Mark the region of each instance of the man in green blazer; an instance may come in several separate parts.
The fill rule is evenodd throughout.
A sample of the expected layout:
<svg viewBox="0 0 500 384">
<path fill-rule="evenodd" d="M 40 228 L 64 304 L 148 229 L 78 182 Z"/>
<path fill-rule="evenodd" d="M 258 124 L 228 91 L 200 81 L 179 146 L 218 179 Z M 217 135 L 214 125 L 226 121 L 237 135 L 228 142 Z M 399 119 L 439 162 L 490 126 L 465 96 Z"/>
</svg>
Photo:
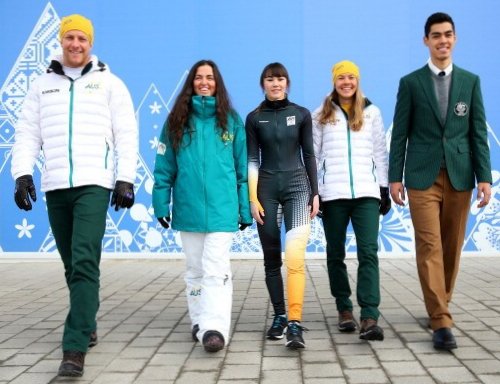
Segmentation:
<svg viewBox="0 0 500 384">
<path fill-rule="evenodd" d="M 456 43 L 455 27 L 452 18 L 444 13 L 436 13 L 427 18 L 424 41 L 430 52 L 430 58 L 425 66 L 403 77 L 400 81 L 394 117 L 390 151 L 389 172 L 390 191 L 394 203 L 404 205 L 406 186 L 415 237 L 417 266 L 425 303 L 433 333 L 434 348 L 448 350 L 456 348 L 456 342 L 451 330 L 453 320 L 447 305 L 451 299 L 458 270 L 473 189 L 477 181 L 478 207 L 484 207 L 490 200 L 492 178 L 485 115 L 480 87 L 479 77 L 454 65 L 452 61 L 452 51 Z"/>
</svg>

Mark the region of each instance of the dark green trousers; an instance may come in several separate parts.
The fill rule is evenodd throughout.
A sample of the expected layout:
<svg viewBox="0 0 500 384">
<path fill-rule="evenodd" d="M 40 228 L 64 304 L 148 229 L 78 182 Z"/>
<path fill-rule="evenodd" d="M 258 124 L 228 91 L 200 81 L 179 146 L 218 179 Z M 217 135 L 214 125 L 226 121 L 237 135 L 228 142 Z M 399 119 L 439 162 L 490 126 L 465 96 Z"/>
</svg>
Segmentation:
<svg viewBox="0 0 500 384">
<path fill-rule="evenodd" d="M 327 263 L 331 293 L 335 298 L 338 311 L 352 310 L 351 292 L 347 270 L 345 262 L 346 253 L 345 248 L 346 232 L 350 220 L 356 237 L 358 264 L 356 297 L 361 310 L 360 319 L 370 318 L 379 319 L 380 291 L 378 257 L 379 207 L 379 200 L 374 198 L 359 198 L 357 199 L 342 199 L 323 202 L 323 222 L 327 246 Z"/>
<path fill-rule="evenodd" d="M 91 332 L 96 331 L 96 317 L 99 306 L 99 285 L 100 272 L 99 268 L 103 238 L 106 224 L 106 216 L 108 207 L 110 191 L 97 185 L 46 192 L 46 197 L 49 219 L 53 235 L 65 269 L 65 276 L 70 295 L 70 305 L 69 312 L 66 318 L 63 337 L 63 350 L 87 351 Z"/>
</svg>

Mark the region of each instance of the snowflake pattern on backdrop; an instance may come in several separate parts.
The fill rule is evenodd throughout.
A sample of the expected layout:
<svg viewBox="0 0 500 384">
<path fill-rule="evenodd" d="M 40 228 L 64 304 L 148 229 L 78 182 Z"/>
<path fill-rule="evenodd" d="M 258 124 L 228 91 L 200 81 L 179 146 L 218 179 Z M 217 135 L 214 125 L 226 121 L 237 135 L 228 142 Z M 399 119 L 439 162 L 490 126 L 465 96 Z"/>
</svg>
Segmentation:
<svg viewBox="0 0 500 384">
<path fill-rule="evenodd" d="M 159 136 L 170 107 L 187 75 L 187 69 L 175 84 L 169 98 L 165 101 L 155 84 L 151 83 L 137 107 L 136 115 L 140 130 L 140 155 L 138 163 L 138 177 L 135 185 L 136 202 L 131 209 L 117 212 L 110 209 L 107 216 L 105 236 L 103 240 L 103 251 L 111 253 L 178 253 L 183 250 L 179 234 L 175 231 L 161 227 L 154 216 L 152 205 L 153 170 Z M 2 185 L 13 185 L 10 173 L 10 153 L 14 139 L 14 130 L 24 98 L 33 80 L 45 71 L 52 56 L 61 52 L 58 40 L 59 17 L 50 3 L 48 3 L 0 90 L 0 181 Z M 3 217 L 0 223 L 0 252 L 56 252 L 55 244 L 48 222 L 44 201 L 44 196 L 41 192 L 34 210 L 28 213 L 18 209 L 10 199 L 0 199 L 0 209 Z M 477 210 L 474 195 L 464 246 L 465 251 L 500 251 L 500 208 L 499 195 L 500 171 L 493 170 L 492 202 L 484 209 Z M 380 251 L 386 254 L 414 254 L 413 229 L 408 207 L 394 207 L 386 217 L 381 217 L 379 243 Z M 250 228 L 235 233 L 231 250 L 242 255 L 261 253 L 261 248 L 255 224 Z M 326 247 L 321 219 L 313 219 L 311 227 L 311 234 L 307 248 L 307 252 L 324 254 Z M 356 239 L 350 226 L 346 238 L 346 252 L 356 252 Z M 492 153 L 496 153 L 500 144 L 492 128 L 488 125 L 488 132 Z M 34 175 L 35 184 L 40 186 L 40 172 L 43 161 L 41 157 L 36 163 Z M 390 142 L 392 126 L 388 130 L 386 140 Z"/>
</svg>

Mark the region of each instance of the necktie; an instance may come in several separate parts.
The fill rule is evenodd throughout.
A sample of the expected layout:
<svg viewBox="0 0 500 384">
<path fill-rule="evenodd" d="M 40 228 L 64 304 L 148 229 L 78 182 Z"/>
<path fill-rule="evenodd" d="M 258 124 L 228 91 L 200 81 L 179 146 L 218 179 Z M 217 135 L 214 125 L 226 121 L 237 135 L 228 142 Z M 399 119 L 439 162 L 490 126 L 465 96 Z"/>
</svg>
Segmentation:
<svg viewBox="0 0 500 384">
<path fill-rule="evenodd" d="M 438 76 L 442 77 L 445 76 L 445 71 L 442 71 L 438 73 Z"/>
</svg>

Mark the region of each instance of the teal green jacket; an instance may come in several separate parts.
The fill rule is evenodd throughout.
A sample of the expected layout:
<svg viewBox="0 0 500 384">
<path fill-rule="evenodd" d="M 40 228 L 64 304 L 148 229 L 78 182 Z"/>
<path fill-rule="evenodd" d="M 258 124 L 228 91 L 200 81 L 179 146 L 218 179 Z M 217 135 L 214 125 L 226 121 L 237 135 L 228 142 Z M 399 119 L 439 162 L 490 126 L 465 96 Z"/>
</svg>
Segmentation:
<svg viewBox="0 0 500 384">
<path fill-rule="evenodd" d="M 253 223 L 250 211 L 247 178 L 247 160 L 246 137 L 243 122 L 236 112 L 228 116 L 228 131 L 223 134 L 216 121 L 216 101 L 215 97 L 193 96 L 192 101 L 192 112 L 179 150 L 175 153 L 169 139 L 166 123 L 163 129 L 157 151 L 154 174 L 153 201 L 154 214 L 157 218 L 170 216 L 170 206 L 172 194 L 172 229 L 190 232 L 230 232 L 238 230 L 238 223 Z"/>
<path fill-rule="evenodd" d="M 479 78 L 478 76 L 453 65 L 447 116 L 445 122 L 441 123 L 437 98 L 435 94 L 430 67 L 426 66 L 404 77 L 400 81 L 391 139 L 389 167 L 389 182 L 403 182 L 403 171 L 406 188 L 425 190 L 433 184 L 439 172 L 443 157 L 452 186 L 459 191 L 472 190 L 475 186 L 475 182 L 492 182 L 490 155 L 487 139 L 487 128 Z"/>
</svg>

